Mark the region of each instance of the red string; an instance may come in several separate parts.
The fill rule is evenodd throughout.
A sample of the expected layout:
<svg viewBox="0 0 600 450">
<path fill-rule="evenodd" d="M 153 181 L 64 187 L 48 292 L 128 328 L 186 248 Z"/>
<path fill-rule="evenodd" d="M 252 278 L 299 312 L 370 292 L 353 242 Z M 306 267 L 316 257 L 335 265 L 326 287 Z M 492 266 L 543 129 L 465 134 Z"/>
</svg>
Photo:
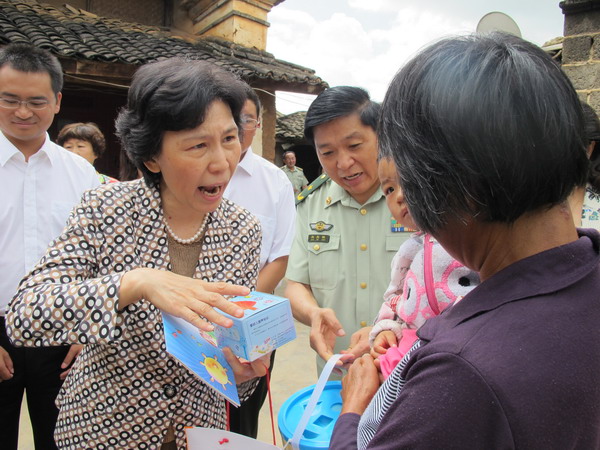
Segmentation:
<svg viewBox="0 0 600 450">
<path fill-rule="evenodd" d="M 229 431 L 230 431 L 230 402 L 226 400 L 225 402 L 226 404 L 226 430 Z"/>
<path fill-rule="evenodd" d="M 270 387 L 270 374 L 268 369 L 265 364 L 266 373 L 267 393 L 268 393 L 269 407 L 271 424 L 273 441 L 273 445 L 277 447 L 275 430 L 274 423 L 274 418 L 272 400 L 271 392 Z"/>
<path fill-rule="evenodd" d="M 272 431 L 273 445 L 277 447 L 274 421 L 274 417 L 272 399 L 270 387 L 270 374 L 267 366 L 263 363 L 266 372 L 265 377 L 266 375 L 267 390 L 269 403 L 269 407 L 271 426 Z M 230 432 L 230 403 L 226 400 L 226 413 L 227 421 L 226 419 L 227 425 L 226 430 Z M 245 362 L 242 364 L 250 365 L 250 362 Z"/>
</svg>

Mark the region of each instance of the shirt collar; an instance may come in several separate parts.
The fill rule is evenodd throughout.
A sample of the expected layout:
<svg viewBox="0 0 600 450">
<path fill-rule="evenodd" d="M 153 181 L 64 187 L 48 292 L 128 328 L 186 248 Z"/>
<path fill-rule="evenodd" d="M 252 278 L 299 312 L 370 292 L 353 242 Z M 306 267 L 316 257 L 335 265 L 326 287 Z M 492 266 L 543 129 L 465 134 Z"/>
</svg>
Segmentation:
<svg viewBox="0 0 600 450">
<path fill-rule="evenodd" d="M 251 147 L 249 147 L 243 159 L 240 161 L 236 170 L 241 170 L 245 171 L 248 175 L 252 175 L 256 163 L 255 159 L 257 157 L 254 155 Z"/>
<path fill-rule="evenodd" d="M 12 158 L 16 155 L 21 153 L 19 149 L 11 142 L 8 139 L 3 132 L 0 132 L 0 165 L 3 166 Z M 37 154 L 41 152 L 46 154 L 51 164 L 54 164 L 58 156 L 56 150 L 50 140 L 48 133 L 46 133 L 44 144 L 42 146 L 36 153 Z"/>
<path fill-rule="evenodd" d="M 328 196 L 331 200 L 326 206 L 326 208 L 329 207 L 338 202 L 341 202 L 343 206 L 351 207 L 358 209 L 363 206 L 379 201 L 382 196 L 383 198 L 383 192 L 379 186 L 372 196 L 362 205 L 357 202 L 348 192 L 332 180 L 331 179 L 328 192 Z"/>
<path fill-rule="evenodd" d="M 599 249 L 600 245 L 600 234 L 594 229 L 579 229 L 579 240 L 536 254 L 510 265 L 479 285 L 457 304 L 447 309 L 440 315 L 429 320 L 419 329 L 418 334 L 421 339 L 431 341 L 437 334 L 450 329 L 475 316 L 492 310 L 508 303 L 561 290 L 580 280 L 598 268 L 600 261 Z"/>
<path fill-rule="evenodd" d="M 0 133 L 0 165 L 3 166 L 15 155 L 21 153 L 5 136 L 1 131 Z"/>
</svg>

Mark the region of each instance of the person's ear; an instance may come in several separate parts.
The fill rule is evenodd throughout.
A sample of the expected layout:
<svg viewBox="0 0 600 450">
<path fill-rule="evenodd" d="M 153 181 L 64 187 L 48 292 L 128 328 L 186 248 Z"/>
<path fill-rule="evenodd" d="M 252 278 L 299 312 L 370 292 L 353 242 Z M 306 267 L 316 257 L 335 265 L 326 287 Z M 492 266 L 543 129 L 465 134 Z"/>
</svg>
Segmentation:
<svg viewBox="0 0 600 450">
<path fill-rule="evenodd" d="M 144 162 L 145 167 L 151 172 L 154 173 L 161 173 L 160 166 L 158 163 L 155 159 L 151 159 L 151 160 Z"/>
<path fill-rule="evenodd" d="M 60 110 L 62 95 L 61 91 L 56 94 L 56 104 L 54 108 L 54 114 L 58 114 Z"/>
</svg>

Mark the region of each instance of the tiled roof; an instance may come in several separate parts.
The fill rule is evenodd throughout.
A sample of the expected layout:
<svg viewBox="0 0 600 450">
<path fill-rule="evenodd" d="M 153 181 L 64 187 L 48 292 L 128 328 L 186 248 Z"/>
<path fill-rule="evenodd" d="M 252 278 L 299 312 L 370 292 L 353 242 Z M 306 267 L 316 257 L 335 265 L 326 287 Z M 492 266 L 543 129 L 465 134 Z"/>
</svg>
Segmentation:
<svg viewBox="0 0 600 450">
<path fill-rule="evenodd" d="M 305 110 L 287 115 L 278 116 L 276 122 L 276 140 L 292 141 L 295 142 L 304 140 L 304 125 L 306 114 Z"/>
<path fill-rule="evenodd" d="M 104 62 L 116 62 L 133 65 L 139 65 L 162 58 L 176 56 L 187 56 L 210 61 L 223 66 L 247 80 L 265 80 L 305 86 L 307 91 L 320 91 L 328 85 L 310 69 L 274 58 L 272 54 L 252 48 L 248 48 L 217 38 L 201 38 L 195 41 L 187 37 L 177 37 L 161 28 L 126 22 L 116 19 L 106 18 L 68 6 L 58 7 L 30 0 L 0 0 L 0 44 L 19 42 L 28 43 L 46 49 L 60 57 L 69 57 L 77 59 Z"/>
</svg>

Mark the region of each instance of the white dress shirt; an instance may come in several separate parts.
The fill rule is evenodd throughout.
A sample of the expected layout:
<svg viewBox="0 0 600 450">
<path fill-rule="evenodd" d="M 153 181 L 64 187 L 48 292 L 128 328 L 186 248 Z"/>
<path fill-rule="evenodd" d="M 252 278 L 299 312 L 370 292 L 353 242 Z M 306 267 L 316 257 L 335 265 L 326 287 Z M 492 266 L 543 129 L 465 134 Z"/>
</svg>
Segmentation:
<svg viewBox="0 0 600 450">
<path fill-rule="evenodd" d="M 99 179 L 93 166 L 83 158 L 68 151 L 50 141 L 48 134 L 42 147 L 26 161 L 24 156 L 0 131 L 0 315 L 3 315 L 6 307 L 16 292 L 19 282 L 34 266 L 44 254 L 50 242 L 62 232 L 72 207 L 79 203 L 82 193 L 87 189 L 93 188 L 99 185 Z"/>
<path fill-rule="evenodd" d="M 261 224 L 263 234 L 260 261 L 260 268 L 280 257 L 289 255 L 290 250 L 294 235 L 296 211 L 292 185 L 285 173 L 272 163 L 261 157 L 254 154 L 250 147 L 240 162 L 224 193 L 224 197 L 245 208 L 257 217 Z"/>
</svg>

